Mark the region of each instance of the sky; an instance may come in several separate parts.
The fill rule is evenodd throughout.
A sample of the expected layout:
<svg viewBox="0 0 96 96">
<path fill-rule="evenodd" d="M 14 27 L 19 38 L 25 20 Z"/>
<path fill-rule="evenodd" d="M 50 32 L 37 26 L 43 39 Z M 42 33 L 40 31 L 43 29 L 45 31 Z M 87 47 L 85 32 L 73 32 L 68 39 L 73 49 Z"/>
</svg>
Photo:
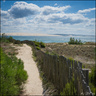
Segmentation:
<svg viewBox="0 0 96 96">
<path fill-rule="evenodd" d="M 8 1 L 4 0 L 2 1 L 1 2 L 1 10 L 0 8 L 1 14 L 1 33 L 31 33 L 48 34 L 74 34 L 91 35 L 95 35 L 96 18 L 95 15 L 96 10 L 95 5 L 95 1 L 74 1 L 37 1 Z"/>
</svg>

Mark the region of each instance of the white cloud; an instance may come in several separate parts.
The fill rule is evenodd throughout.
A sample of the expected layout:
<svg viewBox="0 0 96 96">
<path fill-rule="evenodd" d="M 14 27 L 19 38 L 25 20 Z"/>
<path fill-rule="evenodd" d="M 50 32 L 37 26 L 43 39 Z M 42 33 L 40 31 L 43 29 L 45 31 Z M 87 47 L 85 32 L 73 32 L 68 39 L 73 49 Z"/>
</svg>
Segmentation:
<svg viewBox="0 0 96 96">
<path fill-rule="evenodd" d="M 96 18 L 93 18 L 89 19 L 89 20 L 85 26 L 86 27 L 95 26 L 96 22 Z"/>
<path fill-rule="evenodd" d="M 13 3 L 15 4 L 11 7 L 12 8 L 7 11 L 12 15 L 13 18 L 21 18 L 26 17 L 30 15 L 36 15 L 40 10 L 40 8 L 36 5 L 31 3 L 29 4 L 25 2 L 15 2 L 17 3 Z"/>
<path fill-rule="evenodd" d="M 85 13 L 90 12 L 94 10 L 96 10 L 96 8 L 88 8 L 90 9 L 79 10 L 78 13 Z"/>
<path fill-rule="evenodd" d="M 65 9 L 66 10 L 72 7 L 69 5 L 61 7 L 57 7 L 47 6 L 40 7 L 35 4 L 23 2 L 17 2 L 7 11 L 1 10 L 1 31 L 2 33 L 11 32 L 9 33 L 16 32 L 20 32 L 41 33 L 57 34 L 58 33 L 71 33 L 71 32 L 75 34 L 76 33 L 87 34 L 93 34 L 95 31 L 94 27 L 95 23 L 95 19 L 93 18 L 90 19 L 90 18 L 85 17 L 82 13 L 86 12 L 90 12 L 89 9 L 92 11 L 94 9 L 91 9 L 91 8 L 80 11 L 80 10 L 76 13 L 66 13 Z"/>
<path fill-rule="evenodd" d="M 69 6 L 58 7 L 46 6 L 42 7 L 41 10 L 41 14 L 46 15 L 53 14 L 54 13 L 63 12 L 67 9 L 71 7 L 72 6 L 67 5 Z"/>
<path fill-rule="evenodd" d="M 57 6 L 57 3 L 55 3 L 54 6 Z"/>
<path fill-rule="evenodd" d="M 34 19 L 33 21 L 39 23 L 43 22 L 44 24 L 44 22 L 49 23 L 57 23 L 70 24 L 76 24 L 86 22 L 90 19 L 84 17 L 82 14 L 76 14 L 72 13 L 68 14 L 62 13 L 54 13 L 56 14 L 52 14 L 45 16 L 47 15 L 37 15 Z"/>
<path fill-rule="evenodd" d="M 8 19 L 10 16 L 10 14 L 6 11 L 0 10 L 1 14 L 0 12 L 0 16 L 4 19 Z"/>
</svg>

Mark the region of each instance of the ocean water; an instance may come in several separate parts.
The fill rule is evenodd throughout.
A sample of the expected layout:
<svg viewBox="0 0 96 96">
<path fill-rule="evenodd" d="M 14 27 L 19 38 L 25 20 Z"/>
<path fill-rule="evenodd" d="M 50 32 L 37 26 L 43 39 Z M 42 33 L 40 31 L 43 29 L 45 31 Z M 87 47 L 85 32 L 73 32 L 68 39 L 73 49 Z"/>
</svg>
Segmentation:
<svg viewBox="0 0 96 96">
<path fill-rule="evenodd" d="M 74 38 L 79 40 L 79 39 L 83 42 L 96 42 L 95 40 L 95 36 L 91 35 L 92 36 L 12 36 L 14 39 L 23 41 L 24 40 L 28 40 L 35 41 L 33 40 L 41 41 L 45 43 L 55 43 L 53 42 L 60 43 L 69 42 L 70 38 L 70 37 L 74 37 Z"/>
</svg>

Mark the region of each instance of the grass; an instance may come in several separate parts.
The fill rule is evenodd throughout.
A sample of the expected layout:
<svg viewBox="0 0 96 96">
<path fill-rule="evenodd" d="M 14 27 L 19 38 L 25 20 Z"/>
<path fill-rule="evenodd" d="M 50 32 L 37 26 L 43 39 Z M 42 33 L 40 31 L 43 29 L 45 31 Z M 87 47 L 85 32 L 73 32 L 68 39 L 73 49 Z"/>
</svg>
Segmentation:
<svg viewBox="0 0 96 96">
<path fill-rule="evenodd" d="M 74 78 L 72 78 L 72 80 L 68 83 L 66 84 L 64 89 L 63 90 L 60 94 L 62 96 L 78 96 L 76 95 L 77 91 L 75 88 L 74 83 Z"/>
<path fill-rule="evenodd" d="M 91 89 L 92 93 L 94 93 L 95 95 L 93 96 L 96 96 L 96 70 L 96 66 L 92 68 L 91 73 L 89 73 L 89 85 Z"/>
<path fill-rule="evenodd" d="M 96 50 L 95 52 L 96 48 L 95 50 L 95 45 L 90 45 L 88 42 L 89 45 L 82 44 L 82 45 L 71 44 L 61 43 L 49 43 L 51 44 L 47 43 L 45 48 L 40 50 L 44 51 L 42 52 L 48 53 L 52 53 L 53 52 L 59 55 L 60 57 L 62 55 L 66 57 L 66 58 L 70 58 L 70 57 L 77 61 L 79 61 L 83 63 L 85 64 L 83 65 L 88 64 L 86 65 L 90 64 L 90 69 L 92 65 L 93 66 L 95 63 L 96 55 L 95 57 L 96 52 L 95 54 Z"/>
<path fill-rule="evenodd" d="M 0 53 L 1 57 L 0 55 L 1 59 L 0 61 L 1 63 L 0 62 L 1 70 L 0 69 L 1 76 L 1 80 L 0 84 L 1 86 L 0 87 L 1 91 L 0 92 L 0 96 L 16 95 L 19 95 L 21 88 L 20 89 L 21 84 L 25 82 L 26 81 L 28 77 L 27 73 L 24 69 L 24 67 L 23 63 L 19 58 L 18 60 L 15 56 L 9 57 L 4 53 L 1 47 L 0 46 L 1 55 Z"/>
</svg>

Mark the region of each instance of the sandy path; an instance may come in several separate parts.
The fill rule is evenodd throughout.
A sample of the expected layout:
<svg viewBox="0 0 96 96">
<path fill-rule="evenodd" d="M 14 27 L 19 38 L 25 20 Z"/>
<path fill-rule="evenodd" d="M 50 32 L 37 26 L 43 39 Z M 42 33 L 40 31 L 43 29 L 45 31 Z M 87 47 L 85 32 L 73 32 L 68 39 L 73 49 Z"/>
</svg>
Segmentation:
<svg viewBox="0 0 96 96">
<path fill-rule="evenodd" d="M 39 72 L 37 68 L 36 64 L 33 59 L 32 56 L 31 46 L 30 48 L 29 46 L 25 44 L 24 43 L 22 47 L 17 47 L 19 48 L 18 53 L 19 54 L 15 57 L 20 58 L 21 58 L 21 59 L 24 63 L 24 69 L 27 71 L 28 75 L 28 79 L 26 83 L 24 84 L 24 88 L 25 87 L 23 91 L 24 93 L 21 95 L 29 95 L 27 96 L 32 95 L 42 95 L 43 92 L 42 83 L 39 76 Z"/>
</svg>

